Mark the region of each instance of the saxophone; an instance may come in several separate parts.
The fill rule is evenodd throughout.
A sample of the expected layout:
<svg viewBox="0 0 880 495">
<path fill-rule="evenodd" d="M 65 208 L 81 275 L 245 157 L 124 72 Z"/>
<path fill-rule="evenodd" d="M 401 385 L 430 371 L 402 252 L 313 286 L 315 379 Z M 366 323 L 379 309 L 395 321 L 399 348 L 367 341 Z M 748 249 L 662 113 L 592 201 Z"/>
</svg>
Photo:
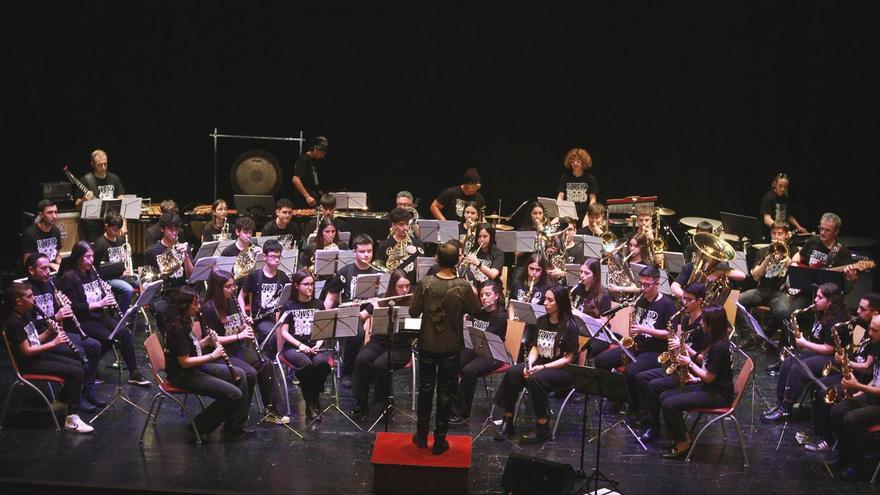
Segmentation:
<svg viewBox="0 0 880 495">
<path fill-rule="evenodd" d="M 535 279 L 534 277 L 529 277 L 529 280 L 528 289 L 525 295 L 522 300 L 524 302 L 530 303 L 534 291 Z"/>
<path fill-rule="evenodd" d="M 676 331 L 674 328 L 674 322 L 677 317 L 686 311 L 686 307 L 683 307 L 669 319 L 667 325 L 667 330 L 669 337 L 673 337 L 680 338 L 682 333 L 681 331 Z M 662 365 L 668 364 L 672 365 L 667 370 L 667 374 L 671 374 L 670 370 L 676 363 L 672 350 L 668 348 L 668 350 L 660 354 L 657 359 L 658 363 Z M 679 342 L 681 347 L 684 342 Z"/>
<path fill-rule="evenodd" d="M 834 356 L 840 360 L 841 364 L 841 372 L 844 380 L 848 380 L 852 379 L 852 370 L 848 356 L 845 348 L 842 344 L 838 329 L 841 326 L 851 326 L 856 320 L 855 318 L 848 321 L 835 324 L 831 329 L 834 345 Z M 851 390 L 843 388 L 842 394 L 836 387 L 830 387 L 825 391 L 824 400 L 826 404 L 831 405 L 846 399 L 852 398 L 853 394 Z M 825 375 L 825 368 L 823 368 L 823 375 Z"/>
<path fill-rule="evenodd" d="M 801 337 L 802 333 L 798 324 L 797 317 L 802 313 L 812 310 L 817 305 L 813 304 L 805 308 L 794 310 L 787 321 L 789 327 L 794 338 L 797 339 Z M 786 353 L 793 354 L 795 351 L 793 345 L 780 350 L 780 360 L 784 360 Z"/>
</svg>

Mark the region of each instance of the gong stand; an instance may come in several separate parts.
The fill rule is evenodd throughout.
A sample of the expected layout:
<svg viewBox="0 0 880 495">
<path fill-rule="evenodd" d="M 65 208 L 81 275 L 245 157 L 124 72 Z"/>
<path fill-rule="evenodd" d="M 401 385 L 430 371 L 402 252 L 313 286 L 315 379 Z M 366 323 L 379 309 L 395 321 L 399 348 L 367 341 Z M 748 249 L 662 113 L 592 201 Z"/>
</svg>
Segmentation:
<svg viewBox="0 0 880 495">
<path fill-rule="evenodd" d="M 218 198 L 218 143 L 219 139 L 237 139 L 252 140 L 275 141 L 286 141 L 290 142 L 295 141 L 299 143 L 299 154 L 302 155 L 303 145 L 305 140 L 303 136 L 303 131 L 299 131 L 299 137 L 283 137 L 261 136 L 237 135 L 220 134 L 217 128 L 214 128 L 214 132 L 208 135 L 213 139 L 213 166 L 214 170 L 213 191 L 213 198 Z"/>
</svg>

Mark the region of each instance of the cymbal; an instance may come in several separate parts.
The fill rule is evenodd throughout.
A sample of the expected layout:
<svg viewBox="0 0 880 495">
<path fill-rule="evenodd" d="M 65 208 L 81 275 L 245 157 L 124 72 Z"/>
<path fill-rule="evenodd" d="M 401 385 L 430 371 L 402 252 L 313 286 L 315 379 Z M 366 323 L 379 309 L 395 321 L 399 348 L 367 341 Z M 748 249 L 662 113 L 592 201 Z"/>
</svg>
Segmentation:
<svg viewBox="0 0 880 495">
<path fill-rule="evenodd" d="M 729 242 L 733 241 L 737 241 L 740 239 L 736 236 L 731 234 L 726 233 L 722 233 L 720 237 L 724 240 Z M 686 230 L 688 231 L 686 232 L 692 236 L 696 234 L 697 232 L 695 228 L 694 228 Z"/>
<path fill-rule="evenodd" d="M 662 216 L 671 216 L 676 214 L 675 210 L 673 210 L 669 208 L 659 207 L 661 208 L 657 208 L 657 213 Z"/>
<path fill-rule="evenodd" d="M 721 221 L 719 220 L 712 219 L 700 217 L 684 217 L 679 220 L 680 223 L 689 227 L 696 228 L 697 224 L 703 221 L 705 221 L 711 224 L 713 229 L 717 228 L 721 225 Z"/>
<path fill-rule="evenodd" d="M 512 226 L 504 224 L 498 224 L 494 225 L 496 230 L 507 231 L 511 231 L 515 229 Z"/>
<path fill-rule="evenodd" d="M 502 216 L 495 214 L 485 215 L 484 219 L 489 220 L 508 220 L 511 218 L 509 217 Z"/>
<path fill-rule="evenodd" d="M 610 218 L 609 217 L 608 222 L 613 225 L 628 225 L 632 226 L 633 224 L 633 219 L 629 218 Z"/>
</svg>

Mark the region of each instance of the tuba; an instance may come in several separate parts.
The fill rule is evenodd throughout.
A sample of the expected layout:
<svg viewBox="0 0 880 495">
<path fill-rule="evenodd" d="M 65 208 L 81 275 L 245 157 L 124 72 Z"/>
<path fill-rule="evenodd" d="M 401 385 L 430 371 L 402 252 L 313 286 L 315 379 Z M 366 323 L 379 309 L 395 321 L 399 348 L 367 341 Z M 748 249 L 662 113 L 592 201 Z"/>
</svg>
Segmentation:
<svg viewBox="0 0 880 495">
<path fill-rule="evenodd" d="M 731 262 L 735 257 L 735 251 L 731 245 L 717 236 L 709 233 L 696 233 L 693 238 L 693 244 L 697 250 L 692 272 L 687 282 L 688 285 L 695 282 L 703 282 L 706 286 L 706 296 L 704 300 L 705 305 L 714 304 L 723 305 L 730 292 L 730 287 L 726 276 L 720 276 L 710 283 L 708 278 L 721 262 Z"/>
</svg>

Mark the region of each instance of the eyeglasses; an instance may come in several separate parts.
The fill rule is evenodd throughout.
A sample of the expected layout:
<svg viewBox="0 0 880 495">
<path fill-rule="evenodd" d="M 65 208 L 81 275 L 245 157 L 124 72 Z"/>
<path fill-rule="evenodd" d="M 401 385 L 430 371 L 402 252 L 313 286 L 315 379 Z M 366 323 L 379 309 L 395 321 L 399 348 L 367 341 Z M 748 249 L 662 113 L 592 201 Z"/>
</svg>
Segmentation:
<svg viewBox="0 0 880 495">
<path fill-rule="evenodd" d="M 639 283 L 641 287 L 645 287 L 647 288 L 659 285 L 659 282 L 655 281 L 648 282 L 644 282 L 640 281 Z"/>
</svg>

